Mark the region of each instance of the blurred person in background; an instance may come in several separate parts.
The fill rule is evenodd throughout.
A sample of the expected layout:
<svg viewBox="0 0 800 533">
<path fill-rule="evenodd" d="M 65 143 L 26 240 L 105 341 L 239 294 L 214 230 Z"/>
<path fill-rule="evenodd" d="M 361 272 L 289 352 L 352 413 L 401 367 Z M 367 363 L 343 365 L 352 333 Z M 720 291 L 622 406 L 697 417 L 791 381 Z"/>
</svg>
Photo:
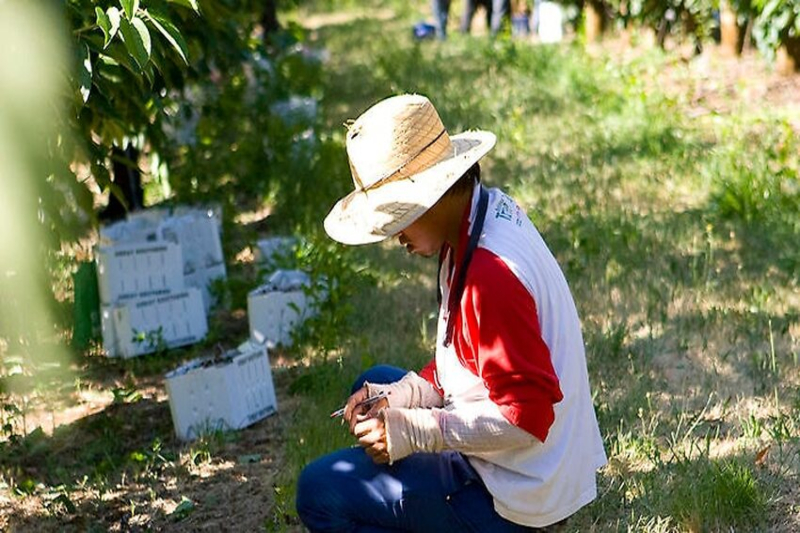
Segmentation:
<svg viewBox="0 0 800 533">
<path fill-rule="evenodd" d="M 478 7 L 483 7 L 486 12 L 487 26 L 492 37 L 496 37 L 502 28 L 503 20 L 510 16 L 510 0 L 465 0 L 460 25 L 460 31 L 465 34 L 470 34 L 472 21 Z M 449 18 L 450 0 L 432 0 L 432 9 L 434 17 L 437 38 L 444 41 L 447 36 L 447 26 Z"/>
<path fill-rule="evenodd" d="M 492 6 L 493 0 L 465 0 L 462 15 L 460 31 L 465 34 L 469 34 L 471 31 L 472 22 L 475 14 L 478 8 L 481 7 L 485 10 L 486 16 L 487 29 L 491 30 L 492 14 Z"/>
</svg>

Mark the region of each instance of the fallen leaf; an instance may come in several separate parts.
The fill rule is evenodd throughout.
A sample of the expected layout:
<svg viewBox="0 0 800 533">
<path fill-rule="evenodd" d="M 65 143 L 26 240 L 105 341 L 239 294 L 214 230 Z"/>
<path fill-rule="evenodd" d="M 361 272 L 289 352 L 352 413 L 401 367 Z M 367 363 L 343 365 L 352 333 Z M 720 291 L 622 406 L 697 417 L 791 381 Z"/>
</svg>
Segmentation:
<svg viewBox="0 0 800 533">
<path fill-rule="evenodd" d="M 762 466 L 765 461 L 770 448 L 770 446 L 768 445 L 757 453 L 754 462 L 756 466 Z"/>
</svg>

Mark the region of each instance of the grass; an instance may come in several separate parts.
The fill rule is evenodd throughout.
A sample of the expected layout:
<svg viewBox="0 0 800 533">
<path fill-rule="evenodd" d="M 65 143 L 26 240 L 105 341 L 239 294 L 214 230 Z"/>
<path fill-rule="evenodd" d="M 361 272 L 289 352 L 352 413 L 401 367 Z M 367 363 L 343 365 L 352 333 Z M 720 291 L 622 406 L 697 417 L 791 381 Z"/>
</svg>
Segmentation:
<svg viewBox="0 0 800 533">
<path fill-rule="evenodd" d="M 364 20 L 319 30 L 319 43 L 329 47 L 333 59 L 324 103 L 332 128 L 357 115 L 376 100 L 398 92 L 419 92 L 431 97 L 451 132 L 480 127 L 496 132 L 500 141 L 485 164 L 488 184 L 506 188 L 525 206 L 563 266 L 582 316 L 597 411 L 611 463 L 599 476 L 600 498 L 574 518 L 571 529 L 580 531 L 791 531 L 797 524 L 797 511 L 785 498 L 799 478 L 797 426 L 785 427 L 798 416 L 793 400 L 798 388 L 798 254 L 797 133 L 772 109 L 692 121 L 687 103 L 660 92 L 649 77 L 669 65 L 669 58 L 650 51 L 627 63 L 610 56 L 590 57 L 576 46 L 551 47 L 453 37 L 446 43 L 413 43 L 405 35 L 408 19 L 380 23 Z M 356 372 L 378 360 L 416 369 L 431 353 L 429 313 L 433 310 L 433 264 L 410 261 L 389 245 L 357 252 L 371 259 L 377 284 L 368 294 L 356 294 L 354 330 L 362 339 L 354 349 L 343 343 L 336 381 L 341 398 Z M 307 460 L 343 444 L 338 433 L 334 443 L 321 437 L 328 430 L 317 423 L 328 404 L 315 413 L 314 402 L 291 429 L 296 438 L 289 446 L 292 465 L 284 470 L 279 507 L 291 510 L 294 477 Z M 783 452 L 757 462 L 758 451 L 780 441 Z M 331 397 L 331 388 L 300 393 L 303 398 Z M 749 408 L 752 419 L 771 428 L 754 431 L 742 415 Z M 357 34 L 362 45 L 355 50 L 346 46 Z M 310 358 L 309 375 L 320 372 Z"/>
<path fill-rule="evenodd" d="M 318 152 L 307 165 L 289 166 L 299 179 L 269 189 L 257 183 L 225 182 L 225 194 L 257 205 L 274 198 L 276 228 L 304 233 L 310 243 L 297 254 L 337 282 L 331 301 L 290 351 L 273 354 L 283 359 L 274 376 L 284 404 L 278 421 L 265 422 L 274 433 L 275 477 L 264 481 L 269 514 L 262 526 L 273 531 L 297 530 L 293 486 L 301 467 L 321 454 L 353 443 L 344 428 L 326 418 L 344 399 L 356 374 L 378 362 L 418 369 L 431 355 L 435 325 L 435 262 L 411 258 L 395 245 L 343 248 L 319 235 L 324 209 L 349 188 L 341 125 L 386 95 L 417 91 L 431 97 L 451 133 L 476 127 L 496 132 L 499 142 L 483 165 L 487 183 L 508 190 L 528 211 L 564 269 L 581 315 L 596 410 L 610 462 L 598 475 L 599 499 L 572 518 L 569 531 L 795 531 L 800 525 L 800 366 L 800 248 L 799 135 L 783 110 L 748 102 L 747 113 L 694 115 L 690 99 L 672 97 L 658 85 L 680 67 L 659 51 L 642 51 L 630 60 L 609 51 L 590 55 L 577 45 L 548 46 L 454 35 L 447 43 L 412 43 L 409 26 L 421 16 L 413 8 L 390 20 L 363 18 L 315 29 L 311 45 L 328 47 L 331 59 L 323 68 Z M 101 412 L 58 429 L 51 437 L 40 432 L 0 445 L 4 481 L 22 498 L 37 496 L 48 500 L 47 517 L 104 515 L 136 525 L 188 523 L 219 503 L 209 479 L 223 479 L 242 456 L 266 450 L 244 432 L 182 445 L 173 440 L 165 398 L 141 392 L 159 376 L 196 352 L 189 349 L 122 362 L 92 358 L 79 372 L 81 381 L 61 382 L 61 392 L 102 387 L 113 391 L 114 402 Z M 212 324 L 211 344 L 238 340 L 246 332 L 240 320 L 217 316 Z M 235 310 L 258 274 L 236 264 L 227 289 Z M 236 255 L 257 229 L 227 222 L 226 254 Z M 157 523 L 143 518 L 166 493 L 176 502 Z M 130 502 L 128 510 L 110 509 L 102 496 L 120 490 Z M 85 518 L 77 528 L 90 529 L 99 525 Z M 242 162 L 242 168 L 257 174 L 258 164 Z M 186 501 L 189 487 L 201 490 Z"/>
</svg>

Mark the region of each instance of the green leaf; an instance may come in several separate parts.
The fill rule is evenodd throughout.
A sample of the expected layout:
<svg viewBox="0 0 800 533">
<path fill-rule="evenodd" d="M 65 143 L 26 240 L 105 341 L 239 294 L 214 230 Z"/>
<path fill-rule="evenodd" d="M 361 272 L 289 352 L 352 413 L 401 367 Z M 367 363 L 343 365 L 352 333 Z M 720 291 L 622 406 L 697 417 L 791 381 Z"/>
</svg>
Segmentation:
<svg viewBox="0 0 800 533">
<path fill-rule="evenodd" d="M 92 68 L 90 52 L 88 46 L 84 45 L 82 48 L 81 63 L 79 72 L 80 82 L 80 93 L 84 104 L 86 103 L 90 95 L 92 83 Z"/>
<path fill-rule="evenodd" d="M 120 0 L 120 3 L 125 12 L 127 18 L 130 20 L 134 17 L 139 8 L 139 0 Z"/>
<path fill-rule="evenodd" d="M 197 0 L 169 0 L 170 2 L 187 7 L 192 8 L 195 12 L 199 13 L 199 6 Z"/>
<path fill-rule="evenodd" d="M 155 75 L 152 62 L 149 62 L 142 70 L 151 88 L 152 88 L 153 84 L 155 80 Z"/>
<path fill-rule="evenodd" d="M 141 33 L 127 19 L 123 18 L 120 21 L 120 30 L 126 48 L 131 57 L 135 60 L 136 64 L 142 69 L 147 63 L 149 55 L 148 49 L 142 39 Z"/>
<path fill-rule="evenodd" d="M 76 511 L 76 507 L 69 497 L 66 493 L 61 493 L 53 500 L 53 504 L 59 504 L 63 506 L 69 514 L 74 514 Z"/>
<path fill-rule="evenodd" d="M 180 56 L 184 63 L 188 64 L 188 58 L 187 47 L 184 39 L 179 30 L 168 20 L 162 16 L 154 13 L 150 14 L 150 21 L 152 24 L 172 46 Z"/>
<path fill-rule="evenodd" d="M 111 22 L 107 14 L 99 7 L 95 7 L 96 18 L 96 22 L 103 32 L 105 41 L 104 40 L 106 47 L 110 41 L 112 37 L 111 32 Z"/>
<path fill-rule="evenodd" d="M 194 502 L 184 496 L 183 496 L 181 501 L 178 505 L 174 510 L 169 516 L 175 520 L 181 520 L 190 514 L 195 508 Z"/>
<path fill-rule="evenodd" d="M 133 17 L 132 24 L 140 36 L 149 60 L 152 50 L 152 43 L 150 33 L 148 29 L 143 20 L 137 17 Z"/>
<path fill-rule="evenodd" d="M 114 42 L 100 55 L 100 59 L 106 64 L 106 60 L 110 60 L 126 69 L 135 75 L 141 75 L 141 69 L 128 51 L 126 46 L 120 42 Z"/>
<path fill-rule="evenodd" d="M 108 46 L 109 42 L 116 34 L 119 28 L 120 24 L 121 15 L 119 9 L 115 7 L 109 7 L 106 12 L 108 18 L 110 23 L 109 38 L 104 45 Z"/>
</svg>

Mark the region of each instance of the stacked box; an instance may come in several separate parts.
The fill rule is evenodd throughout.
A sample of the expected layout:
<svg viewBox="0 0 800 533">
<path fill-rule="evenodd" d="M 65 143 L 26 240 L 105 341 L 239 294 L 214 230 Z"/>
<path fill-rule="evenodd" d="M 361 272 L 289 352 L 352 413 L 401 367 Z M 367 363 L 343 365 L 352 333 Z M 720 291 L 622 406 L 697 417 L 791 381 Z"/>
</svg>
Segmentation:
<svg viewBox="0 0 800 533">
<path fill-rule="evenodd" d="M 112 316 L 118 355 L 126 358 L 133 357 L 166 349 L 188 345 L 201 341 L 207 333 L 208 327 L 200 290 L 191 288 L 180 292 L 149 299 L 139 299 L 114 307 Z"/>
<path fill-rule="evenodd" d="M 195 216 L 190 214 L 169 218 L 163 221 L 159 228 L 159 235 L 163 240 L 182 245 L 184 272 L 191 272 L 223 263 L 224 259 L 220 237 L 216 222 L 212 218 Z"/>
<path fill-rule="evenodd" d="M 159 234 L 164 240 L 180 244 L 183 251 L 183 271 L 186 285 L 200 289 L 203 296 L 203 302 L 207 312 L 215 303 L 208 286 L 215 280 L 227 278 L 220 235 L 220 227 L 216 218 L 212 216 L 213 212 L 204 212 L 196 211 L 164 219 L 159 228 Z"/>
<path fill-rule="evenodd" d="M 209 432 L 244 428 L 277 411 L 277 402 L 266 345 L 248 342 L 226 353 L 222 357 L 199 359 L 190 362 L 166 374 L 166 385 L 174 427 L 178 437 L 183 440 L 191 440 Z"/>
<path fill-rule="evenodd" d="M 97 252 L 97 266 L 99 290 L 101 304 L 110 305 L 128 300 L 164 295 L 184 288 L 182 255 L 179 245 L 167 242 L 140 243 L 126 243 L 100 247 Z"/>
<path fill-rule="evenodd" d="M 129 214 L 128 219 L 101 229 L 101 245 L 97 252 L 98 275 L 104 348 L 108 355 L 128 357 L 154 351 L 164 346 L 177 346 L 201 340 L 207 328 L 205 315 L 214 303 L 209 286 L 214 280 L 227 277 L 221 242 L 221 214 L 218 208 L 199 208 L 178 206 L 144 210 Z M 159 310 L 168 302 L 186 307 L 186 323 L 180 323 Z M 161 323 L 152 323 L 152 314 L 164 317 Z M 182 296 L 177 300 L 162 300 L 169 295 Z M 197 288 L 199 299 L 191 292 L 184 288 Z M 202 317 L 195 307 L 199 303 Z"/>
<path fill-rule="evenodd" d="M 106 354 L 111 357 L 117 357 L 119 354 L 119 347 L 113 319 L 113 311 L 114 307 L 107 305 L 101 305 L 101 331 L 103 343 L 103 348 Z"/>
<path fill-rule="evenodd" d="M 271 277 L 269 282 L 248 293 L 248 315 L 251 339 L 260 343 L 265 343 L 271 348 L 279 345 L 290 346 L 292 342 L 291 334 L 296 326 L 314 313 L 306 293 L 310 283 L 310 279 L 304 272 L 277 270 Z"/>
<path fill-rule="evenodd" d="M 273 267 L 279 257 L 288 255 L 297 244 L 297 239 L 292 237 L 282 236 L 276 236 L 258 240 L 254 251 L 254 255 L 257 262 L 266 264 L 267 267 Z"/>
<path fill-rule="evenodd" d="M 102 246 L 106 246 L 123 243 L 146 242 L 154 241 L 158 239 L 158 224 L 161 220 L 154 220 L 153 218 L 141 216 L 128 220 L 122 220 L 101 228 L 100 231 L 100 242 Z"/>
</svg>

